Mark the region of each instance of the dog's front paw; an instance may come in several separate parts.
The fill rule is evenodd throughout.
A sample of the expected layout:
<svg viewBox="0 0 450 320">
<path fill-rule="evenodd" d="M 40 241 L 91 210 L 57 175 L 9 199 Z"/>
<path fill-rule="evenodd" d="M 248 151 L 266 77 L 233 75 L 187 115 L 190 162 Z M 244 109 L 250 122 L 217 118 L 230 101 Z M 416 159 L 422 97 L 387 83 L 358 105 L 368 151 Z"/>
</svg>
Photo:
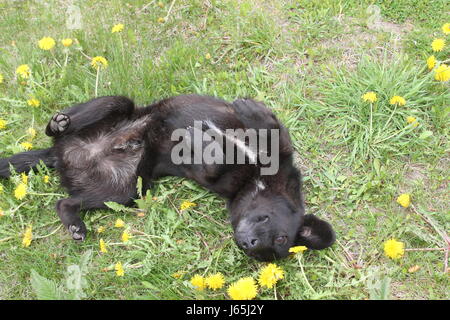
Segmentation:
<svg viewBox="0 0 450 320">
<path fill-rule="evenodd" d="M 82 221 L 81 224 L 77 225 L 69 225 L 68 230 L 74 240 L 80 241 L 84 241 L 85 237 L 86 239 L 87 230 L 85 225 Z"/>
<path fill-rule="evenodd" d="M 68 115 L 61 113 L 56 113 L 52 118 L 50 121 L 48 128 L 54 135 L 58 135 L 62 133 L 69 127 L 70 123 L 70 118 Z"/>
</svg>

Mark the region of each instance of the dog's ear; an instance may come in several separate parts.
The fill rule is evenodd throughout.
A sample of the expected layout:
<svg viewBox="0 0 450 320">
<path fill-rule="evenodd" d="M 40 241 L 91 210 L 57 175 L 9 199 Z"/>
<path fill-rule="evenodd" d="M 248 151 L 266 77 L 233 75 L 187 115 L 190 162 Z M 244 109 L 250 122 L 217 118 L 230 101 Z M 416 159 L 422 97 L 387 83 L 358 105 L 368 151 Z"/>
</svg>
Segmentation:
<svg viewBox="0 0 450 320">
<path fill-rule="evenodd" d="M 297 238 L 296 245 L 300 246 L 305 246 L 310 249 L 320 250 L 326 248 L 330 246 L 334 243 L 335 239 L 335 233 L 331 225 L 327 222 L 318 218 L 312 214 L 308 214 L 304 216 L 304 221 L 302 226 L 299 231 Z"/>
</svg>

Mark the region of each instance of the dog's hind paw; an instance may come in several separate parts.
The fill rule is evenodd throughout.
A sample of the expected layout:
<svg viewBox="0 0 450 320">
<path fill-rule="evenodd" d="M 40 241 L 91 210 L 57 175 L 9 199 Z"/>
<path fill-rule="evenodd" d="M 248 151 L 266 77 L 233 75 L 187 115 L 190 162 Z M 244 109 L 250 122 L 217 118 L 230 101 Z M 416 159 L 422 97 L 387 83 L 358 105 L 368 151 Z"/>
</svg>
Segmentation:
<svg viewBox="0 0 450 320">
<path fill-rule="evenodd" d="M 60 134 L 64 132 L 68 127 L 70 124 L 70 117 L 65 114 L 61 113 L 56 113 L 52 118 L 50 121 L 49 126 L 53 134 Z"/>
<path fill-rule="evenodd" d="M 84 223 L 78 226 L 74 225 L 69 225 L 68 230 L 74 240 L 80 241 L 84 241 L 84 240 L 86 237 L 87 230 L 84 224 Z"/>
</svg>

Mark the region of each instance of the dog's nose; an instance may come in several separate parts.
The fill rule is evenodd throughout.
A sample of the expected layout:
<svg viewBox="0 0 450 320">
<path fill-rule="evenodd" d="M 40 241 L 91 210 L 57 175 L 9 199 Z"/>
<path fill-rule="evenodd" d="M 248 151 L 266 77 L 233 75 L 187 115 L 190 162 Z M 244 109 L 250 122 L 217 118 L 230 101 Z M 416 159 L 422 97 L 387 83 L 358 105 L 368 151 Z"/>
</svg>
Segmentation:
<svg viewBox="0 0 450 320">
<path fill-rule="evenodd" d="M 250 249 L 256 247 L 259 241 L 255 238 L 251 238 L 245 241 L 241 241 L 241 245 L 243 249 Z"/>
</svg>

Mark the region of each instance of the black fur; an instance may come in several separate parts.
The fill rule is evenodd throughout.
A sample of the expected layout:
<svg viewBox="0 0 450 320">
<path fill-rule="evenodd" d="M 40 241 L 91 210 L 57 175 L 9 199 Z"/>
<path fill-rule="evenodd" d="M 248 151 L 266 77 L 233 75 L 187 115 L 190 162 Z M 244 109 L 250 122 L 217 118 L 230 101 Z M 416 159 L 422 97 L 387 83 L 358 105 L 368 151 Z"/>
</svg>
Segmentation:
<svg viewBox="0 0 450 320">
<path fill-rule="evenodd" d="M 54 146 L 48 149 L 25 152 L 5 159 L 0 159 L 0 177 L 9 177 L 9 166 L 13 166 L 17 172 L 26 172 L 35 167 L 41 159 L 48 167 L 54 167 L 60 173 L 62 185 L 69 191 L 70 198 L 59 200 L 56 207 L 59 217 L 75 240 L 84 240 L 87 230 L 79 215 L 80 210 L 105 208 L 104 202 L 111 201 L 129 205 L 136 197 L 136 182 L 139 175 L 146 186 L 159 177 L 171 175 L 192 179 L 208 189 L 226 198 L 237 245 L 249 255 L 259 260 L 267 261 L 287 256 L 289 248 L 296 245 L 305 245 L 312 249 L 323 249 L 334 243 L 335 236 L 331 226 L 326 222 L 312 215 L 305 215 L 304 201 L 301 191 L 301 174 L 292 164 L 293 149 L 287 130 L 264 104 L 250 99 L 239 99 L 231 103 L 216 98 L 196 95 L 183 95 L 162 100 L 146 107 L 136 108 L 133 102 L 125 97 L 114 96 L 97 98 L 74 106 L 54 115 L 46 128 L 46 134 L 54 138 Z M 218 130 L 233 129 L 279 129 L 279 171 L 274 175 L 260 175 L 261 163 L 251 164 L 174 164 L 171 160 L 171 150 L 179 142 L 171 140 L 171 134 L 175 129 L 192 127 L 194 121 L 203 121 L 205 130 L 214 125 Z"/>
<path fill-rule="evenodd" d="M 49 149 L 33 150 L 16 154 L 8 158 L 0 159 L 0 177 L 6 178 L 10 177 L 10 165 L 12 165 L 16 172 L 28 172 L 32 169 L 36 168 L 40 161 L 42 160 L 46 166 L 50 168 L 54 168 L 56 163 L 56 159 L 53 148 L 47 148 Z"/>
</svg>

